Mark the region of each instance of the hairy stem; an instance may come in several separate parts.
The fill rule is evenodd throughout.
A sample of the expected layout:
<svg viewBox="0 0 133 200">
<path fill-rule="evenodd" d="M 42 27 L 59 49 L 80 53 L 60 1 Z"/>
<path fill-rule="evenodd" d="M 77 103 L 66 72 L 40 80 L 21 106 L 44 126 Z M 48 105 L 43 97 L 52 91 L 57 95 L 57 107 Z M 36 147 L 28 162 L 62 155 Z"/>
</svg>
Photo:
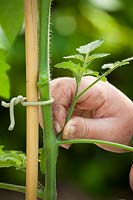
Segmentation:
<svg viewBox="0 0 133 200">
<path fill-rule="evenodd" d="M 0 188 L 2 189 L 6 189 L 12 191 L 20 192 L 21 193 L 25 193 L 26 189 L 26 187 L 17 185 L 10 184 L 4 183 L 0 183 Z M 44 193 L 42 190 L 38 189 L 37 194 L 38 198 L 42 198 L 43 197 L 43 193 Z"/>
<path fill-rule="evenodd" d="M 57 140 L 57 144 L 59 145 L 66 144 L 70 144 L 85 143 L 98 144 L 102 145 L 106 145 L 112 147 L 114 147 L 125 150 L 132 152 L 133 152 L 133 147 L 117 143 L 107 141 L 101 140 L 87 139 L 74 139 L 70 140 Z"/>
<path fill-rule="evenodd" d="M 51 105 L 44 105 L 46 106 L 42 106 L 42 113 L 43 121 L 44 125 L 43 142 L 45 154 L 45 164 L 46 168 L 45 181 L 45 192 L 44 199 L 47 200 L 56 200 L 56 166 L 58 150 L 58 147 L 56 143 L 56 139 L 53 128 Z M 49 36 L 50 16 L 50 9 L 51 1 L 49 0 L 40 0 L 40 6 L 39 4 L 40 12 L 40 35 L 39 40 L 40 44 L 39 49 L 40 56 L 39 71 L 39 80 L 38 84 L 39 88 L 41 101 L 45 101 L 50 99 L 49 83 L 50 79 L 49 74 Z"/>
</svg>

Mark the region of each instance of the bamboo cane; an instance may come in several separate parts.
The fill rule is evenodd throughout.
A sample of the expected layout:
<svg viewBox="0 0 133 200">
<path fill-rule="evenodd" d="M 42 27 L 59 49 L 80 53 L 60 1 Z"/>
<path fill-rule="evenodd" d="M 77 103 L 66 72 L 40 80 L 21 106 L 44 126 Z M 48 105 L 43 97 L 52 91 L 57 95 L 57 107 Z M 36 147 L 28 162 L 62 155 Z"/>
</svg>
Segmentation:
<svg viewBox="0 0 133 200">
<path fill-rule="evenodd" d="M 37 21 L 38 17 L 37 4 L 37 0 L 25 0 L 25 30 L 26 58 L 26 79 L 27 101 L 38 101 L 37 85 L 38 63 L 38 55 L 37 34 Z M 26 200 L 36 200 L 37 198 L 37 191 L 38 169 L 38 107 L 36 106 L 27 106 L 27 142 L 26 146 L 27 150 L 27 159 L 26 180 Z"/>
</svg>

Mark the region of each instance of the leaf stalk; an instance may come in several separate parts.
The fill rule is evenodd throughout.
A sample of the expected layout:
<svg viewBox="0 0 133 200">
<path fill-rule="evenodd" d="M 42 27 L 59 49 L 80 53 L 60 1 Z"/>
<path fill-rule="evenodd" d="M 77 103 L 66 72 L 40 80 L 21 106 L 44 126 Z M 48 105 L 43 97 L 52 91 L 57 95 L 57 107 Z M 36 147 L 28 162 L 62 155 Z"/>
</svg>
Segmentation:
<svg viewBox="0 0 133 200">
<path fill-rule="evenodd" d="M 112 147 L 114 147 L 128 151 L 133 152 L 133 147 L 117 143 L 106 141 L 102 140 L 86 139 L 74 139 L 70 140 L 57 140 L 57 144 L 59 145 L 68 144 L 75 144 L 82 143 L 95 144 L 106 145 Z"/>
</svg>

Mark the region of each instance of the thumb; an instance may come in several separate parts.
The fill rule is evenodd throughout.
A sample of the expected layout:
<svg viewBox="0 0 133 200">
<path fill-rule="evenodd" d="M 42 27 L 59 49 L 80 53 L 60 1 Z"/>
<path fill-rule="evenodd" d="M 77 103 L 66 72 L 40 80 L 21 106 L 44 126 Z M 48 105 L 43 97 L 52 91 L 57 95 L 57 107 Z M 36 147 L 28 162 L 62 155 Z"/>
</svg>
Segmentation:
<svg viewBox="0 0 133 200">
<path fill-rule="evenodd" d="M 119 131 L 121 132 L 120 127 L 118 131 L 118 124 L 115 119 L 111 118 L 104 118 L 94 119 L 79 117 L 73 117 L 66 125 L 64 128 L 62 139 L 93 139 L 109 141 L 113 142 L 117 142 L 120 140 L 119 135 Z M 106 145 L 97 145 L 99 146 L 106 150 L 114 152 L 122 152 L 124 151 L 115 147 L 110 147 Z"/>
<path fill-rule="evenodd" d="M 73 117 L 66 125 L 63 132 L 63 138 L 66 139 L 78 138 L 87 139 L 87 138 L 96 139 L 111 140 L 111 136 L 114 131 L 112 127 L 112 123 L 106 119 L 100 118 L 102 119 L 94 119 L 79 117 Z"/>
<path fill-rule="evenodd" d="M 130 181 L 130 186 L 133 192 L 133 164 L 130 171 L 129 180 L 130 180 L 129 183 Z"/>
</svg>

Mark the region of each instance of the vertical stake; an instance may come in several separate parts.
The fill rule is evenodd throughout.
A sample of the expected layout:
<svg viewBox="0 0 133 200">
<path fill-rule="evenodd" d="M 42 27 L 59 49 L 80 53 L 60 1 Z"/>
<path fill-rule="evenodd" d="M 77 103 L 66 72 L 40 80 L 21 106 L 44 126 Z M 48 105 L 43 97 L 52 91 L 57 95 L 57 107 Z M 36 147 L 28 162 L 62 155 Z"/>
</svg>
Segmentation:
<svg viewBox="0 0 133 200">
<path fill-rule="evenodd" d="M 38 18 L 37 0 L 26 0 L 24 1 L 25 5 L 25 33 L 26 55 L 26 79 L 27 101 L 37 101 L 38 99 L 37 85 L 38 67 L 38 47 L 37 32 L 38 24 L 37 26 Z M 37 198 L 37 191 L 38 169 L 38 107 L 36 106 L 27 106 L 27 140 L 26 149 L 27 153 L 26 184 L 26 200 L 36 200 Z"/>
</svg>

